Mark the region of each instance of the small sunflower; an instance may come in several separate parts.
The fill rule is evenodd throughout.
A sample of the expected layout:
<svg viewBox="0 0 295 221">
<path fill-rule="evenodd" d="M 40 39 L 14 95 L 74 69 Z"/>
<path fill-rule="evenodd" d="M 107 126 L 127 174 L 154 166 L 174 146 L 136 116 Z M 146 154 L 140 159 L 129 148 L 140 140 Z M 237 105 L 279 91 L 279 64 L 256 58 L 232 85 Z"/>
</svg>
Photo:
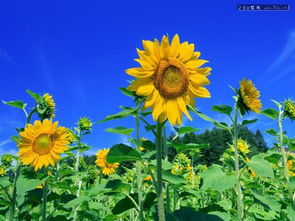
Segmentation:
<svg viewBox="0 0 295 221">
<path fill-rule="evenodd" d="M 176 33 L 170 44 L 167 36 L 163 36 L 161 43 L 156 39 L 153 41 L 143 41 L 143 50 L 136 49 L 140 58 L 134 60 L 139 63 L 141 67 L 127 69 L 125 73 L 137 78 L 127 89 L 133 91 L 139 96 L 143 96 L 146 98 L 142 109 L 152 108 L 152 115 L 154 120 L 162 122 L 168 119 L 172 126 L 176 124 L 180 125 L 182 121 L 182 112 L 190 119 L 192 119 L 187 109 L 186 105 L 195 106 L 194 98 L 210 98 L 210 93 L 204 86 L 211 82 L 206 78 L 210 73 L 211 67 L 200 67 L 208 61 L 200 59 L 200 52 L 194 52 L 194 44 L 189 44 L 188 42 L 180 43 L 179 37 Z"/>
<path fill-rule="evenodd" d="M 289 100 L 285 100 L 283 104 L 284 112 L 284 114 L 287 118 L 288 116 L 291 120 L 295 120 L 295 101 L 291 100 L 293 99 L 287 99 Z"/>
<path fill-rule="evenodd" d="M 294 165 L 294 161 L 292 160 L 288 160 L 287 162 L 287 166 L 289 171 L 289 175 L 291 176 L 295 176 L 295 174 L 294 169 L 295 171 Z"/>
<path fill-rule="evenodd" d="M 144 180 L 145 181 L 152 181 L 152 177 L 153 176 L 149 175 L 145 177 Z"/>
<path fill-rule="evenodd" d="M 21 162 L 26 165 L 31 165 L 34 169 L 36 171 L 42 168 L 43 166 L 48 167 L 49 165 L 54 166 L 55 162 L 60 159 L 60 154 L 68 149 L 67 145 L 69 142 L 67 138 L 67 129 L 63 127 L 58 127 L 58 121 L 52 123 L 52 120 L 45 119 L 44 121 L 35 121 L 33 125 L 28 124 L 24 131 L 19 133 L 21 137 L 18 141 L 19 154 Z"/>
<path fill-rule="evenodd" d="M 53 97 L 49 93 L 45 93 L 41 98 L 38 103 L 37 106 L 37 112 L 40 118 L 42 119 L 49 118 L 53 118 L 55 115 L 56 108 L 55 103 Z"/>
<path fill-rule="evenodd" d="M 250 145 L 247 143 L 248 142 L 242 139 L 240 137 L 237 142 L 238 148 L 239 151 L 245 154 L 249 153 L 250 152 L 249 147 L 250 149 Z M 233 153 L 234 151 L 234 147 L 232 146 L 230 146 L 230 149 Z"/>
<path fill-rule="evenodd" d="M 249 110 L 254 112 L 259 113 L 262 107 L 262 104 L 259 98 L 260 97 L 260 93 L 255 87 L 251 80 L 249 80 L 243 79 L 240 83 L 239 96 L 240 106 L 240 110 L 241 108 L 247 112 L 249 111 Z"/>
<path fill-rule="evenodd" d="M 97 157 L 96 161 L 96 165 L 102 169 L 102 173 L 105 175 L 109 175 L 114 174 L 119 165 L 119 163 L 115 163 L 111 164 L 107 163 L 107 162 L 106 158 L 109 152 L 109 149 L 102 149 L 104 150 L 99 150 L 96 155 Z"/>
</svg>

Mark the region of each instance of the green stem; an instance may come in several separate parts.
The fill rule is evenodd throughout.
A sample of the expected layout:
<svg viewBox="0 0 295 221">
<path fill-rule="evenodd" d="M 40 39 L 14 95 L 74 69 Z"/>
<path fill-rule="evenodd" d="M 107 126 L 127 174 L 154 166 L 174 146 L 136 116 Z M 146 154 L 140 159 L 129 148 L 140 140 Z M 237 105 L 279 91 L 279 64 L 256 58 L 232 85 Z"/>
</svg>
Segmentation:
<svg viewBox="0 0 295 221">
<path fill-rule="evenodd" d="M 237 202 L 238 212 L 238 220 L 243 220 L 244 215 L 242 190 L 241 191 L 240 174 L 239 162 L 238 143 L 238 111 L 237 104 L 235 104 L 234 111 L 234 115 L 233 126 L 234 132 L 233 134 L 234 138 L 233 142 L 234 146 L 235 167 L 235 169 L 238 181 L 236 185 Z"/>
<path fill-rule="evenodd" d="M 76 221 L 77 219 L 77 217 L 78 209 L 80 205 L 79 204 L 76 208 L 75 206 L 74 213 L 73 221 Z M 76 197 L 77 195 L 77 199 L 80 195 L 80 193 L 82 185 L 82 181 L 79 181 L 78 184 L 78 189 Z"/>
<path fill-rule="evenodd" d="M 17 193 L 16 185 L 18 177 L 19 177 L 21 165 L 20 164 L 18 160 L 17 163 L 16 169 L 14 182 L 13 187 L 12 198 L 9 214 L 9 221 L 13 221 L 14 220 L 15 210 L 16 201 Z"/>
<path fill-rule="evenodd" d="M 46 212 L 47 196 L 47 180 L 46 180 L 43 187 L 43 194 L 42 209 L 42 221 L 46 221 L 47 220 L 46 216 Z M 46 173 L 47 175 L 47 171 L 46 169 Z"/>
<path fill-rule="evenodd" d="M 294 207 L 293 197 L 293 193 L 292 188 L 290 182 L 289 174 L 289 170 L 287 164 L 287 157 L 283 142 L 283 123 L 282 125 L 283 120 L 283 116 L 284 112 L 280 109 L 279 110 L 278 124 L 279 128 L 279 143 L 282 155 L 283 166 L 284 174 L 285 178 L 287 182 L 288 190 L 290 199 Z"/>
<path fill-rule="evenodd" d="M 141 166 L 141 162 L 139 161 L 137 161 L 136 164 L 137 180 L 138 194 L 139 216 L 140 221 L 144 221 L 143 204 L 142 186 L 142 179 Z M 139 122 L 139 114 L 137 111 L 136 118 L 136 139 L 137 149 L 140 153 L 139 147 L 140 149 L 140 136 L 139 131 L 140 127 Z"/>
<path fill-rule="evenodd" d="M 26 114 L 26 117 L 27 117 L 26 124 L 29 124 L 34 113 L 36 112 L 36 108 L 32 109 L 32 111 L 30 112 L 30 114 L 28 115 Z M 26 113 L 26 112 L 25 113 Z"/>
<path fill-rule="evenodd" d="M 158 204 L 158 215 L 159 221 L 165 221 L 164 199 L 163 191 L 162 190 L 163 186 L 162 175 L 162 146 L 163 148 L 162 141 L 163 141 L 162 136 L 162 131 L 164 124 L 165 123 L 160 123 L 158 120 L 157 125 L 157 134 L 156 139 L 157 157 L 157 186 Z"/>
</svg>

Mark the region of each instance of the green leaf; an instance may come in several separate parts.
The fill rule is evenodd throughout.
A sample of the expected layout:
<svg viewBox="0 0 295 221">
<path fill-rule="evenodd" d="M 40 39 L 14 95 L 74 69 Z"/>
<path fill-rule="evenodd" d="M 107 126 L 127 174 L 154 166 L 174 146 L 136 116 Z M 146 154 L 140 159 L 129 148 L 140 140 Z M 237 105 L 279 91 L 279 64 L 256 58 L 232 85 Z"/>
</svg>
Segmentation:
<svg viewBox="0 0 295 221">
<path fill-rule="evenodd" d="M 222 220 L 219 216 L 211 214 L 207 214 L 199 211 L 195 211 L 193 208 L 187 207 L 182 207 L 182 208 L 173 212 L 173 216 L 175 217 L 177 221 L 222 221 Z"/>
<path fill-rule="evenodd" d="M 257 156 L 252 157 L 250 163 L 249 161 L 249 166 L 254 170 L 256 174 L 260 176 L 274 178 L 274 173 L 271 165 L 267 160 L 263 159 L 260 155 L 255 155 Z"/>
<path fill-rule="evenodd" d="M 217 112 L 225 114 L 230 115 L 232 111 L 232 108 L 230 106 L 224 105 L 214 105 L 213 107 L 212 105 L 212 110 Z"/>
<path fill-rule="evenodd" d="M 217 204 L 223 208 L 224 210 L 228 210 L 232 209 L 232 201 L 228 199 L 224 199 L 224 200 L 218 202 Z"/>
<path fill-rule="evenodd" d="M 249 124 L 257 122 L 258 119 L 253 119 L 251 120 L 243 120 L 242 123 L 243 126 Z"/>
<path fill-rule="evenodd" d="M 162 169 L 168 171 L 166 170 L 171 170 L 172 168 L 172 164 L 168 161 L 162 161 Z M 152 160 L 149 164 L 149 165 L 154 167 L 156 169 L 157 164 L 156 160 Z"/>
<path fill-rule="evenodd" d="M 295 220 L 295 211 L 290 205 L 288 206 L 287 207 L 287 213 L 290 220 Z"/>
<path fill-rule="evenodd" d="M 154 202 L 157 197 L 156 193 L 152 192 L 150 192 L 146 194 L 143 204 L 144 204 L 144 210 L 148 210 L 153 206 Z"/>
<path fill-rule="evenodd" d="M 197 109 L 193 107 L 189 105 L 188 104 L 188 109 L 194 112 L 195 113 L 201 118 L 207 121 L 211 122 L 216 126 L 220 128 L 225 130 L 229 130 L 229 128 L 225 125 L 221 123 L 216 121 L 204 114 L 196 110 Z"/>
<path fill-rule="evenodd" d="M 133 202 L 130 198 L 126 196 L 126 197 L 118 201 L 112 210 L 112 213 L 115 215 L 122 213 L 130 209 L 135 208 L 135 206 Z M 132 197 L 136 203 L 137 201 L 137 194 L 130 194 L 130 197 Z"/>
<path fill-rule="evenodd" d="M 275 129 L 269 129 L 265 131 L 267 133 L 274 136 L 278 136 L 278 134 Z"/>
<path fill-rule="evenodd" d="M 34 189 L 38 186 L 42 184 L 45 180 L 46 179 L 41 180 L 37 179 L 30 179 L 26 177 L 21 173 L 18 178 L 16 184 L 17 192 L 18 194 L 23 196 L 29 191 Z"/>
<path fill-rule="evenodd" d="M 260 113 L 266 116 L 275 120 L 278 118 L 279 114 L 279 112 L 277 110 L 269 108 L 266 109 L 261 111 Z"/>
<path fill-rule="evenodd" d="M 119 88 L 119 89 L 123 94 L 128 96 L 134 98 L 135 96 L 134 92 L 130 91 L 126 88 Z"/>
<path fill-rule="evenodd" d="M 31 95 L 32 98 L 37 102 L 39 102 L 41 98 L 41 95 L 38 94 L 31 91 L 32 90 L 27 89 L 26 92 L 30 95 Z"/>
<path fill-rule="evenodd" d="M 17 145 L 18 143 L 19 138 L 20 140 L 20 136 L 16 135 L 12 136 L 9 138 L 16 143 Z"/>
<path fill-rule="evenodd" d="M 111 133 L 122 134 L 130 136 L 130 135 L 133 131 L 135 129 L 130 128 L 120 127 L 116 127 L 114 128 L 107 128 L 106 131 Z"/>
<path fill-rule="evenodd" d="M 273 101 L 279 109 L 282 108 L 282 105 L 278 102 L 272 99 L 270 100 Z"/>
<path fill-rule="evenodd" d="M 23 103 L 23 101 L 18 100 L 16 101 L 7 101 L 9 102 L 2 101 L 4 104 L 14 107 L 21 109 L 23 109 L 28 105 L 25 103 Z"/>
<path fill-rule="evenodd" d="M 65 208 L 71 208 L 79 206 L 81 203 L 90 201 L 92 199 L 88 196 L 83 195 L 70 201 L 65 204 L 64 205 Z"/>
<path fill-rule="evenodd" d="M 230 214 L 226 213 L 227 212 L 215 211 L 211 211 L 213 212 L 209 212 L 208 214 L 213 215 L 215 215 L 219 217 L 224 221 L 230 221 L 231 219 L 231 218 Z"/>
<path fill-rule="evenodd" d="M 280 211 L 281 209 L 281 205 L 276 198 L 276 197 L 268 195 L 264 194 L 266 193 L 261 193 L 255 190 L 251 190 L 251 192 L 256 199 L 260 201 L 263 205 L 265 207 L 270 210 L 276 211 Z"/>
<path fill-rule="evenodd" d="M 156 145 L 152 142 L 149 140 L 144 140 L 146 141 L 142 141 L 142 147 L 147 150 L 152 150 L 150 151 L 155 150 L 156 150 Z"/>
<path fill-rule="evenodd" d="M 172 175 L 170 171 L 163 171 L 162 174 L 163 180 L 164 180 L 170 183 L 171 184 L 176 184 L 174 185 L 182 184 L 186 183 L 186 180 L 173 174 Z"/>
<path fill-rule="evenodd" d="M 187 150 L 193 150 L 207 148 L 209 147 L 209 144 L 197 144 L 193 143 L 185 144 L 179 144 L 167 142 L 167 145 L 172 146 L 176 149 L 177 153 L 180 153 Z"/>
<path fill-rule="evenodd" d="M 295 139 L 288 139 L 288 145 L 289 151 L 294 151 L 295 149 Z"/>
<path fill-rule="evenodd" d="M 98 123 L 106 122 L 107 121 L 117 119 L 121 119 L 134 114 L 137 112 L 138 108 L 138 107 L 134 108 L 128 109 L 122 111 L 118 113 L 113 115 L 109 115 L 104 119 L 97 122 Z"/>
<path fill-rule="evenodd" d="M 209 189 L 213 189 L 221 192 L 227 189 L 231 188 L 235 185 L 237 181 L 237 177 L 234 175 L 226 175 L 218 165 L 212 165 L 214 166 L 210 166 L 207 170 L 202 173 L 201 178 L 203 178 L 203 184 L 201 188 L 201 189 L 205 190 Z"/>
<path fill-rule="evenodd" d="M 201 130 L 202 129 L 190 127 L 182 127 L 178 128 L 174 127 L 174 128 L 178 134 L 179 135 L 181 135 L 194 132 Z"/>
<path fill-rule="evenodd" d="M 2 189 L 8 187 L 10 185 L 9 178 L 8 176 L 1 176 L 0 179 L 0 189 Z"/>
<path fill-rule="evenodd" d="M 141 156 L 140 153 L 131 147 L 124 144 L 117 144 L 113 146 L 112 147 L 107 155 L 107 159 L 108 163 L 113 163 L 118 162 L 118 163 L 126 161 L 136 161 L 141 160 Z"/>
</svg>

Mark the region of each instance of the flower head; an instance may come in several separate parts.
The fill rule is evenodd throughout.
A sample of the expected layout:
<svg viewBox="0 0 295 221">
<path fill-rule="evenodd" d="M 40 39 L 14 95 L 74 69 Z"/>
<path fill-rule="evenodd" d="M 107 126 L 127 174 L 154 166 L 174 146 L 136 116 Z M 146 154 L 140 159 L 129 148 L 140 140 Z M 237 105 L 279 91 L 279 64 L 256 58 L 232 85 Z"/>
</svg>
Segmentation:
<svg viewBox="0 0 295 221">
<path fill-rule="evenodd" d="M 67 129 L 63 127 L 58 127 L 58 122 L 52 122 L 52 120 L 45 119 L 44 121 L 35 121 L 33 125 L 28 124 L 24 131 L 19 133 L 21 137 L 18 141 L 19 154 L 21 162 L 26 165 L 31 165 L 34 169 L 36 171 L 42 168 L 43 166 L 48 167 L 49 165 L 54 166 L 55 162 L 60 159 L 60 154 L 68 149 L 67 145 L 69 142 L 67 138 Z"/>
<path fill-rule="evenodd" d="M 91 130 L 92 128 L 92 123 L 90 119 L 86 117 L 82 117 L 84 118 L 80 118 L 78 122 L 78 126 L 80 130 L 85 131 Z"/>
<path fill-rule="evenodd" d="M 153 176 L 149 175 L 145 177 L 144 180 L 145 181 L 152 181 L 152 177 Z"/>
<path fill-rule="evenodd" d="M 127 89 L 133 91 L 139 96 L 145 96 L 144 109 L 152 108 L 152 115 L 154 120 L 162 122 L 167 119 L 173 125 L 177 124 L 180 125 L 182 121 L 182 112 L 190 119 L 192 119 L 187 109 L 186 105 L 195 106 L 194 98 L 209 98 L 211 93 L 203 86 L 211 83 L 207 78 L 212 68 L 200 67 L 208 61 L 200 59 L 200 52 L 194 52 L 194 44 L 188 44 L 188 42 L 180 43 L 179 36 L 176 34 L 170 43 L 167 36 L 163 36 L 161 43 L 156 39 L 153 41 L 143 41 L 143 46 L 144 50 L 137 50 L 139 58 L 134 60 L 139 63 L 141 67 L 127 69 L 125 73 L 137 78 Z"/>
<path fill-rule="evenodd" d="M 97 157 L 96 161 L 95 161 L 97 166 L 101 168 L 104 175 L 109 175 L 114 174 L 119 165 L 119 163 L 112 163 L 114 164 L 107 163 L 107 162 L 106 158 L 109 152 L 109 149 L 102 149 L 104 150 L 99 150 L 96 155 Z"/>
<path fill-rule="evenodd" d="M 290 176 L 295 176 L 295 171 L 294 173 L 295 168 L 294 165 L 294 161 L 292 160 L 288 160 L 287 163 L 287 167 L 289 171 L 290 172 L 288 172 Z"/>
<path fill-rule="evenodd" d="M 295 120 L 295 101 L 291 99 L 287 99 L 289 100 L 285 100 L 283 104 L 284 111 L 284 115 L 285 117 L 289 117 L 291 120 Z"/>
<path fill-rule="evenodd" d="M 249 147 L 250 149 L 250 145 L 247 143 L 248 142 L 242 139 L 240 137 L 237 142 L 238 150 L 243 153 L 246 154 L 250 152 Z M 233 153 L 234 151 L 234 147 L 232 146 L 231 145 L 230 149 Z"/>
<path fill-rule="evenodd" d="M 37 104 L 37 112 L 39 116 L 41 119 L 52 118 L 55 116 L 56 106 L 55 108 L 55 103 L 52 96 L 50 94 L 46 93 L 41 97 L 41 98 Z"/>
<path fill-rule="evenodd" d="M 242 79 L 244 80 L 240 81 L 239 96 L 239 107 L 242 113 L 246 112 L 251 111 L 258 113 L 260 112 L 262 105 L 262 104 L 259 98 L 260 97 L 260 93 L 255 87 L 251 80 Z"/>
</svg>

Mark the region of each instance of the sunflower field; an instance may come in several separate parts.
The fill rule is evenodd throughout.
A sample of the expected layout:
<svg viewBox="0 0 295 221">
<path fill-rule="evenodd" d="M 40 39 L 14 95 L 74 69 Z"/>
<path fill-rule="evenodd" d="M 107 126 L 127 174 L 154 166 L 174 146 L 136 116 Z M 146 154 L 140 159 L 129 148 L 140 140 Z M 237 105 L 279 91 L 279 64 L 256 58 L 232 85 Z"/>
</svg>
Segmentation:
<svg viewBox="0 0 295 221">
<path fill-rule="evenodd" d="M 18 109 L 24 113 L 26 123 L 11 137 L 18 149 L 18 155 L 2 154 L 0 165 L 0 220 L 119 220 L 141 221 L 148 220 L 170 221 L 199 220 L 245 220 L 249 221 L 260 220 L 295 220 L 295 165 L 294 161 L 295 140 L 284 129 L 284 121 L 295 120 L 295 101 L 288 98 L 282 102 L 273 101 L 273 107 L 261 107 L 260 92 L 249 79 L 241 79 L 237 86 L 230 87 L 233 97 L 232 104 L 212 106 L 212 110 L 227 117 L 231 123 L 220 122 L 213 117 L 199 111 L 199 106 L 195 104 L 195 100 L 201 98 L 210 98 L 210 92 L 205 88 L 210 82 L 211 68 L 206 66 L 207 61 L 200 58 L 200 52 L 196 51 L 194 44 L 180 41 L 177 33 L 171 40 L 165 34 L 161 41 L 143 40 L 143 50 L 137 49 L 138 58 L 134 60 L 139 63 L 138 67 L 128 68 L 125 73 L 135 78 L 129 85 L 122 85 L 121 92 L 132 99 L 134 105 L 130 107 L 121 105 L 117 113 L 95 121 L 82 116 L 72 129 L 63 127 L 61 122 L 54 120 L 57 109 L 53 96 L 48 93 L 41 95 L 30 90 L 25 90 L 36 103 L 31 108 L 23 101 L 2 101 L 7 105 Z M 177 138 L 201 129 L 181 125 L 184 116 L 192 121 L 196 118 L 200 118 L 229 133 L 231 140 L 218 163 L 209 165 L 197 163 L 201 151 L 209 147 L 209 143 L 180 143 Z M 134 124 L 133 128 L 115 127 L 106 129 L 107 132 L 126 136 L 131 145 L 119 144 L 98 151 L 92 165 L 86 162 L 83 153 L 91 148 L 84 142 L 85 137 L 91 135 L 94 125 L 129 117 Z M 277 128 L 269 128 L 266 132 L 273 136 L 273 146 L 266 151 L 250 156 L 250 144 L 240 136 L 240 130 L 243 126 L 257 123 L 257 119 L 244 119 L 251 111 L 277 123 Z M 176 132 L 172 139 L 168 139 L 165 128 L 170 124 Z M 168 152 L 172 147 L 176 153 L 173 159 L 168 159 Z M 151 135 L 152 139 L 142 137 L 143 131 Z"/>
</svg>

